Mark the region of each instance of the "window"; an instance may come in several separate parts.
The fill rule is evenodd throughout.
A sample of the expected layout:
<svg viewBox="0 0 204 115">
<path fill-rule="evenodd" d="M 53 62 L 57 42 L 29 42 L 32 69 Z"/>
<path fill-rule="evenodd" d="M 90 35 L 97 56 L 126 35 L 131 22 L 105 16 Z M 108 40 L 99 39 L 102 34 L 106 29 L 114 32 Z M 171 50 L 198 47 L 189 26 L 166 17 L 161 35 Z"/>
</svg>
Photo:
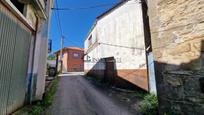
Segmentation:
<svg viewBox="0 0 204 115">
<path fill-rule="evenodd" d="M 73 58 L 78 59 L 80 58 L 80 53 L 74 52 L 72 56 Z"/>
<path fill-rule="evenodd" d="M 24 14 L 24 8 L 25 4 L 22 3 L 17 0 L 11 0 L 11 1 L 16 8 L 23 14 Z"/>
<path fill-rule="evenodd" d="M 88 39 L 88 46 L 89 48 L 92 44 L 92 34 Z"/>
</svg>

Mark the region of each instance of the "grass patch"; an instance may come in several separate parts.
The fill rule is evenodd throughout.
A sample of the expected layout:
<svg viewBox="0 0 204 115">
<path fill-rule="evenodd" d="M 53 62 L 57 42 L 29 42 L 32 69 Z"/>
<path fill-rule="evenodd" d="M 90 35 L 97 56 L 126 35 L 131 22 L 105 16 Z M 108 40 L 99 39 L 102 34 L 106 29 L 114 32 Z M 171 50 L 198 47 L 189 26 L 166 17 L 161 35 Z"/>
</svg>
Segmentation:
<svg viewBox="0 0 204 115">
<path fill-rule="evenodd" d="M 148 94 L 146 95 L 145 95 L 143 100 L 139 103 L 139 110 L 142 114 L 147 115 L 157 115 L 158 113 L 158 101 L 157 96 L 156 96 L 152 94 Z"/>
<path fill-rule="evenodd" d="M 57 88 L 58 80 L 60 78 L 58 78 L 54 80 L 51 85 L 48 91 L 45 93 L 44 98 L 42 104 L 43 107 L 47 108 L 52 105 L 53 99 L 54 101 L 54 96 L 56 92 Z"/>
<path fill-rule="evenodd" d="M 50 85 L 50 86 L 46 92 L 45 92 L 42 102 L 38 102 L 32 106 L 32 108 L 30 112 L 29 111 L 29 115 L 43 115 L 43 112 L 52 105 L 52 103 L 54 99 L 55 94 L 57 90 L 57 86 L 58 84 L 59 78 L 55 78 L 57 79 L 53 80 L 51 84 Z"/>
<path fill-rule="evenodd" d="M 132 109 L 137 112 L 144 115 L 157 115 L 158 113 L 158 101 L 157 96 L 153 95 L 154 94 L 149 94 L 149 93 L 143 90 L 138 88 L 139 89 L 129 90 L 128 88 L 124 89 L 116 87 L 111 87 L 112 90 L 110 90 L 111 96 L 117 97 L 117 100 L 121 100 L 119 101 L 123 102 Z M 106 86 L 110 83 L 102 81 L 103 80 L 98 77 L 92 77 L 88 76 L 85 78 L 93 82 L 100 85 Z"/>
<path fill-rule="evenodd" d="M 43 111 L 43 109 L 41 105 L 39 104 L 35 105 L 34 105 L 30 113 L 30 115 L 41 115 Z"/>
</svg>

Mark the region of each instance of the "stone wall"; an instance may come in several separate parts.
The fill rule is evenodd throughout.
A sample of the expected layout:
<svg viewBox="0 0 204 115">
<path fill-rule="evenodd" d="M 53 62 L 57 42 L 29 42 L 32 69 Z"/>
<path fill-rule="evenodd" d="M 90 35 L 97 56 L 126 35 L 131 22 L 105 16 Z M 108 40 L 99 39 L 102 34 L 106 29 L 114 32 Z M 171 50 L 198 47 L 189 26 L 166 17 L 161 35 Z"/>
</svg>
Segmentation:
<svg viewBox="0 0 204 115">
<path fill-rule="evenodd" d="M 189 115 L 200 114 L 204 114 L 204 92 L 202 92 L 204 72 L 204 35 L 204 0 L 149 0 L 148 2 L 150 22 L 151 34 L 152 45 L 154 56 L 155 65 L 156 73 L 157 87 L 158 93 L 160 114 L 168 113 L 173 114 L 185 114 Z"/>
</svg>

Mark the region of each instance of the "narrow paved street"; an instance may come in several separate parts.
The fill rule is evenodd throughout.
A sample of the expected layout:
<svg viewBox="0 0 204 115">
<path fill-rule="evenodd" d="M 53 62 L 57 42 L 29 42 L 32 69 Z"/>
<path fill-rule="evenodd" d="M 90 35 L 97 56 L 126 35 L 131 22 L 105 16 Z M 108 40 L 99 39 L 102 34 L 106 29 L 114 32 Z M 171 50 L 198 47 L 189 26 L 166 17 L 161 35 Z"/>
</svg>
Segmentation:
<svg viewBox="0 0 204 115">
<path fill-rule="evenodd" d="M 78 74 L 72 74 L 68 75 L 69 74 L 66 75 L 61 77 L 56 94 L 53 104 L 48 113 L 50 115 L 133 115 L 129 112 L 128 112 L 127 108 L 122 105 L 119 104 L 114 102 L 111 98 L 106 95 L 101 91 L 80 75 Z"/>
</svg>

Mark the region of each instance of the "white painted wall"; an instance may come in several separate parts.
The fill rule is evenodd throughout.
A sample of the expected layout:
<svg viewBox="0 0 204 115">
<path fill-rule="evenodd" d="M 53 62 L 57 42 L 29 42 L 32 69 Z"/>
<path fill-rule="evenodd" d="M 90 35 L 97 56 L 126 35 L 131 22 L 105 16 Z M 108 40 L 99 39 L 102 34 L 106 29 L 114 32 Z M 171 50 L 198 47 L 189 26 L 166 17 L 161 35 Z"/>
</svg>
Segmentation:
<svg viewBox="0 0 204 115">
<path fill-rule="evenodd" d="M 90 58 L 100 59 L 101 58 L 111 57 L 115 57 L 116 61 L 116 68 L 119 69 L 146 69 L 146 61 L 145 46 L 143 26 L 142 10 L 141 3 L 138 2 L 138 0 L 130 0 L 130 1 L 121 6 L 98 20 L 96 25 L 85 41 L 85 53 L 87 53 Z M 95 43 L 99 45 L 98 46 L 92 49 L 92 47 L 88 48 L 88 39 L 91 34 L 92 36 L 92 43 L 93 43 L 98 39 L 97 43 Z M 96 63 L 85 62 L 85 70 L 90 70 Z M 98 68 L 98 65 L 96 69 L 104 69 L 105 66 L 102 62 Z"/>
</svg>

